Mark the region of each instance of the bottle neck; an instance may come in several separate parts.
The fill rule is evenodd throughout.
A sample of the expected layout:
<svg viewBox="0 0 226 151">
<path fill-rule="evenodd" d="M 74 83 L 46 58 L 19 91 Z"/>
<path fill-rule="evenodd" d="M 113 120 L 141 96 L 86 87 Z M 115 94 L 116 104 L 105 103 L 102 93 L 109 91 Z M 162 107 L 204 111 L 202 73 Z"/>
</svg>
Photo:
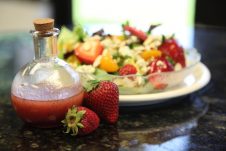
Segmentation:
<svg viewBox="0 0 226 151">
<path fill-rule="evenodd" d="M 59 30 L 55 28 L 53 30 L 49 31 L 42 32 L 38 31 L 32 31 L 33 38 L 34 44 L 35 55 L 35 59 L 37 59 L 49 57 L 56 57 L 57 55 L 57 36 L 59 32 Z"/>
</svg>

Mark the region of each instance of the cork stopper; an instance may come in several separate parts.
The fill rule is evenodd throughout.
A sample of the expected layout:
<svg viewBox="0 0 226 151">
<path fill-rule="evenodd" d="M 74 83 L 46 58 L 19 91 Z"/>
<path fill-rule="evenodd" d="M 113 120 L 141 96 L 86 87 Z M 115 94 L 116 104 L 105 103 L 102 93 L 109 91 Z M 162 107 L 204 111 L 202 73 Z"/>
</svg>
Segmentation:
<svg viewBox="0 0 226 151">
<path fill-rule="evenodd" d="M 54 26 L 54 19 L 48 18 L 39 18 L 41 19 L 37 19 L 33 21 L 34 27 L 35 25 L 35 30 L 39 31 L 43 31 L 52 30 Z"/>
</svg>

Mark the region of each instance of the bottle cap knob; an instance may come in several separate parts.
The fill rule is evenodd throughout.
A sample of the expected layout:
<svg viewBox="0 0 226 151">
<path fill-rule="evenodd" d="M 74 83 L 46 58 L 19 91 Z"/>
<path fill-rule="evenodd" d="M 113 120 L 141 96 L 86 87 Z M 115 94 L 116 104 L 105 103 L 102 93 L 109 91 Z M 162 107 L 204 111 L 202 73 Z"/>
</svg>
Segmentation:
<svg viewBox="0 0 226 151">
<path fill-rule="evenodd" d="M 33 21 L 34 27 L 35 25 L 35 30 L 39 31 L 43 31 L 52 30 L 54 26 L 54 19 L 48 18 L 39 18 L 41 19 L 36 19 Z"/>
</svg>

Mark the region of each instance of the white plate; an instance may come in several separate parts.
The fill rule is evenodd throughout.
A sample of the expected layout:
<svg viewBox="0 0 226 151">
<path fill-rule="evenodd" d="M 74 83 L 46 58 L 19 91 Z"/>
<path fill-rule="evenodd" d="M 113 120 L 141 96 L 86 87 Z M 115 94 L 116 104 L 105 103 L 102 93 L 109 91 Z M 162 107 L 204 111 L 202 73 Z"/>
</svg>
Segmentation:
<svg viewBox="0 0 226 151">
<path fill-rule="evenodd" d="M 129 106 L 153 104 L 161 103 L 163 102 L 172 100 L 172 98 L 180 97 L 194 92 L 202 88 L 206 85 L 207 85 L 210 80 L 211 75 L 209 69 L 202 63 L 200 63 L 196 65 L 195 69 L 192 74 L 187 77 L 182 84 L 175 87 L 162 92 L 156 93 L 147 94 L 129 95 L 120 95 L 119 98 L 119 102 L 120 106 Z"/>
</svg>

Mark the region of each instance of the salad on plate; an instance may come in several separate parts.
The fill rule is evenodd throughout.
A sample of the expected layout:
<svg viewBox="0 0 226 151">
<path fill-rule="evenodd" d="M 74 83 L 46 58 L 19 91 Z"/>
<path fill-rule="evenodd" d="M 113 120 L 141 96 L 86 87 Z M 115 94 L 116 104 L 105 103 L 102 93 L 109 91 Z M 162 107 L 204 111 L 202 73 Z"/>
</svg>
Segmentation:
<svg viewBox="0 0 226 151">
<path fill-rule="evenodd" d="M 156 35 L 152 34 L 152 30 L 153 30 L 160 25 L 151 25 L 147 31 L 140 30 L 132 26 L 127 22 L 122 25 L 122 34 L 118 35 L 114 35 L 106 33 L 102 29 L 90 35 L 86 32 L 82 26 L 76 26 L 71 30 L 65 27 L 62 27 L 58 40 L 59 57 L 63 59 L 71 65 L 76 71 L 80 73 L 84 85 L 88 80 L 109 80 L 118 85 L 120 94 L 138 94 L 158 92 L 174 86 L 181 83 L 187 75 L 189 75 L 193 66 L 200 61 L 200 54 L 195 49 L 185 50 L 177 41 L 174 35 Z"/>
</svg>

